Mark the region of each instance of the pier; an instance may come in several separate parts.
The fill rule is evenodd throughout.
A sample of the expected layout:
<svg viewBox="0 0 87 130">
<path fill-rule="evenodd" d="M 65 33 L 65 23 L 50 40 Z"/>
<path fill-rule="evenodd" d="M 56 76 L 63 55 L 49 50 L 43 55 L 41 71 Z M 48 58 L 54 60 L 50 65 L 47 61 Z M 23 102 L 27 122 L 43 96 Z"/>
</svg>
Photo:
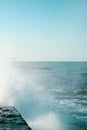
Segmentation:
<svg viewBox="0 0 87 130">
<path fill-rule="evenodd" d="M 0 107 L 0 130 L 31 130 L 31 129 L 21 115 L 17 110 L 15 107 L 11 107 L 7 106 L 9 107 Z"/>
</svg>

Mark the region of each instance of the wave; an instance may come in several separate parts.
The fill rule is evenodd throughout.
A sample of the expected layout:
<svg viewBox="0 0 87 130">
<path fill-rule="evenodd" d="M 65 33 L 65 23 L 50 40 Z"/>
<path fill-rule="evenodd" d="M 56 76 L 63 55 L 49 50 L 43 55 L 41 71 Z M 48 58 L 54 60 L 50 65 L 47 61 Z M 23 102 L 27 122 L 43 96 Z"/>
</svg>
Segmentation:
<svg viewBox="0 0 87 130">
<path fill-rule="evenodd" d="M 32 67 L 24 65 L 19 65 L 21 66 L 16 66 L 17 69 L 30 70 L 50 70 L 50 68 L 48 67 Z"/>
<path fill-rule="evenodd" d="M 87 73 L 84 73 L 81 75 L 86 76 L 87 76 Z"/>
</svg>

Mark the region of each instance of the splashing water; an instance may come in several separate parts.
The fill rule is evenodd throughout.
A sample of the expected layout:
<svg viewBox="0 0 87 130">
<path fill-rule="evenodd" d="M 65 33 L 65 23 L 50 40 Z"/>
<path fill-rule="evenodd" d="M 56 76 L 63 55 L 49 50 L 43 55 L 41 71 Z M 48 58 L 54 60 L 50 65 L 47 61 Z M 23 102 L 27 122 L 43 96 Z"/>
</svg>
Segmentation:
<svg viewBox="0 0 87 130">
<path fill-rule="evenodd" d="M 1 60 L 0 65 L 0 105 L 7 105 L 16 106 L 21 112 L 25 117 L 27 120 L 28 121 L 31 117 L 31 121 L 28 123 L 31 124 L 32 128 L 36 130 L 45 130 L 49 129 L 51 130 L 55 130 L 59 127 L 57 119 L 56 114 L 51 112 L 47 115 L 43 115 L 43 109 L 42 111 L 40 107 L 42 104 L 40 103 L 42 103 L 41 101 L 45 102 L 45 104 L 48 104 L 53 97 L 47 93 L 45 89 L 42 87 L 37 85 L 37 84 L 32 74 L 28 74 L 28 76 L 27 77 L 19 72 L 21 71 L 16 70 L 13 64 L 7 60 Z M 46 125 L 50 122 L 52 123 L 50 125 Z"/>
<path fill-rule="evenodd" d="M 79 129 L 80 125 L 78 124 L 81 124 L 81 130 L 87 128 L 87 126 L 85 122 L 87 118 L 86 114 L 84 113 L 87 113 L 87 109 L 86 104 L 87 106 L 87 101 L 85 100 L 86 94 L 85 93 L 76 93 L 76 89 L 78 91 L 84 87 L 82 86 L 84 86 L 86 90 L 87 76 L 81 75 L 81 73 L 85 71 L 86 74 L 86 70 L 83 69 L 87 66 L 86 64 L 82 64 L 78 71 L 78 65 L 80 64 L 70 64 L 70 65 L 66 63 L 53 63 L 47 64 L 49 63 L 44 63 L 41 65 L 41 63 L 38 63 L 38 66 L 40 66 L 40 69 L 37 69 L 37 63 L 32 65 L 36 65 L 32 67 L 31 68 L 30 63 L 22 63 L 22 70 L 19 66 L 19 64 L 17 68 L 12 62 L 10 62 L 7 60 L 1 60 L 0 63 L 0 105 L 14 105 L 21 113 L 34 130 L 48 130 L 46 129 L 55 130 L 59 130 L 57 129 L 64 130 L 68 130 L 68 128 L 77 130 L 77 126 Z M 59 115 L 60 111 L 66 114 L 67 115 L 59 117 Z M 46 70 L 42 68 L 42 65 L 43 65 L 44 68 L 49 67 L 52 69 L 46 69 Z M 29 67 L 29 65 L 31 69 L 26 68 L 25 64 Z M 80 99 L 81 94 L 82 94 L 83 99 Z M 66 69 L 66 65 L 69 69 L 70 66 L 70 70 Z M 65 126 L 64 124 L 65 121 Z"/>
<path fill-rule="evenodd" d="M 33 130 L 59 130 L 57 129 L 62 130 L 62 124 L 61 124 L 59 119 L 58 121 L 58 118 L 55 113 L 49 112 L 48 114 L 44 115 L 40 115 L 39 117 L 32 121 L 30 122 L 29 120 L 29 123 L 31 126 Z"/>
</svg>

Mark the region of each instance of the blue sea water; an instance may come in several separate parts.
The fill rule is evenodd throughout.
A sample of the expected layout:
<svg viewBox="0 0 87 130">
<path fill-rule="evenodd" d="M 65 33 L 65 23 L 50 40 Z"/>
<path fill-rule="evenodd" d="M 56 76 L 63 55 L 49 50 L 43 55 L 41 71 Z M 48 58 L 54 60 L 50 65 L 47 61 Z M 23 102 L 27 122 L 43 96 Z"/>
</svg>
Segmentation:
<svg viewBox="0 0 87 130">
<path fill-rule="evenodd" d="M 16 78 L 16 84 L 18 87 L 15 92 L 17 97 L 15 105 L 22 114 L 23 116 L 29 123 L 33 129 L 34 130 L 86 130 L 87 128 L 87 62 L 16 62 L 15 65 L 15 69 L 18 74 Z"/>
</svg>

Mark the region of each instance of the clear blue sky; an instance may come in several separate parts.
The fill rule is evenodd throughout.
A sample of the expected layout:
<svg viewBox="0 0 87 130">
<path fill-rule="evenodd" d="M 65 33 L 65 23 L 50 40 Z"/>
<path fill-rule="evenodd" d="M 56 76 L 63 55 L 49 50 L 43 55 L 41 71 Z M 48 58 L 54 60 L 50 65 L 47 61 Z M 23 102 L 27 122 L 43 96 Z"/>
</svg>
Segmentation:
<svg viewBox="0 0 87 130">
<path fill-rule="evenodd" d="M 17 60 L 27 60 L 32 61 L 36 60 L 49 61 L 87 61 L 87 0 L 0 0 L 0 56 L 4 55 L 8 58 L 14 58 Z"/>
</svg>

